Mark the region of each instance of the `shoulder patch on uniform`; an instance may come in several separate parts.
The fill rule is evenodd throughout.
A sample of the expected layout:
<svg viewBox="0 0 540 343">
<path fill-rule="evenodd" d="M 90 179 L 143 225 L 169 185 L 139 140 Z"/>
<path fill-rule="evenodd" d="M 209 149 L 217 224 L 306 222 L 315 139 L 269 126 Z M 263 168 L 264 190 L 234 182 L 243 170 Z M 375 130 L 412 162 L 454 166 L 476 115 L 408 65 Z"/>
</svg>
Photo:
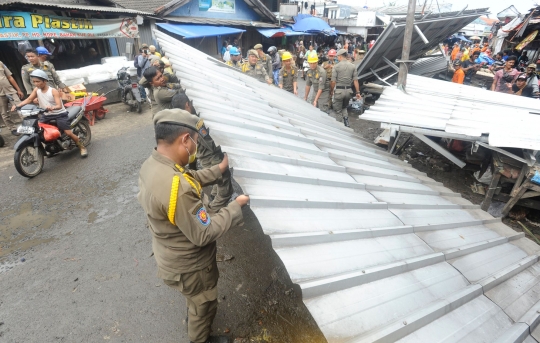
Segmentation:
<svg viewBox="0 0 540 343">
<path fill-rule="evenodd" d="M 207 226 L 210 224 L 211 220 L 206 210 L 203 205 L 203 207 L 199 209 L 196 215 L 198 220 L 205 226 Z"/>
<path fill-rule="evenodd" d="M 207 136 L 208 134 L 208 129 L 207 131 L 206 126 L 205 128 L 204 126 L 200 128 L 198 132 L 199 132 L 199 133 L 203 138 Z"/>
</svg>

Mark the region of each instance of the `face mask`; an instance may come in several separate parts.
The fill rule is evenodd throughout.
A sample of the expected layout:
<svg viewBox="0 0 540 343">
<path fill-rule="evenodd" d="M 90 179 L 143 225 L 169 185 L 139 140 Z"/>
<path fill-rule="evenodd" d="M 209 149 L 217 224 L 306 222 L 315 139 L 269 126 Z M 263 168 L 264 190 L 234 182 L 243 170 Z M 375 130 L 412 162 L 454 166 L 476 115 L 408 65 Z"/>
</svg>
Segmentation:
<svg viewBox="0 0 540 343">
<path fill-rule="evenodd" d="M 186 147 L 186 151 L 188 152 L 189 157 L 188 164 L 190 164 L 194 162 L 196 157 L 197 151 L 197 145 L 190 136 L 189 137 L 192 141 L 194 144 L 196 148 L 193 154 L 190 154 L 189 150 Z"/>
</svg>

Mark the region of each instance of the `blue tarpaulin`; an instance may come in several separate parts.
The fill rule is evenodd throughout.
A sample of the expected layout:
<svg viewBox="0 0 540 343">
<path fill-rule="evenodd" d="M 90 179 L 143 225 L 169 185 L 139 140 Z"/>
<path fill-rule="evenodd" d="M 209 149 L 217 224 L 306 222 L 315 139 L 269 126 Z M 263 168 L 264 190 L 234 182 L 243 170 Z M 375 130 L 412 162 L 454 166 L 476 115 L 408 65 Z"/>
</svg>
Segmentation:
<svg viewBox="0 0 540 343">
<path fill-rule="evenodd" d="M 467 42 L 471 42 L 470 40 L 465 37 L 461 35 L 456 35 L 455 38 L 457 38 L 463 41 Z"/>
<path fill-rule="evenodd" d="M 297 18 L 297 22 L 291 27 L 295 31 L 305 32 L 309 33 L 332 32 L 332 28 L 323 20 L 317 17 L 309 16 L 310 17 Z"/>
<path fill-rule="evenodd" d="M 268 38 L 273 38 L 287 36 L 298 36 L 306 34 L 303 32 L 296 32 L 289 28 L 280 28 L 278 29 L 257 29 L 258 32 L 264 36 Z"/>
<path fill-rule="evenodd" d="M 245 30 L 234 28 L 220 26 L 202 25 L 176 24 L 162 23 L 158 23 L 157 26 L 171 33 L 176 34 L 185 38 L 186 39 L 216 36 L 238 34 L 245 32 Z"/>
</svg>

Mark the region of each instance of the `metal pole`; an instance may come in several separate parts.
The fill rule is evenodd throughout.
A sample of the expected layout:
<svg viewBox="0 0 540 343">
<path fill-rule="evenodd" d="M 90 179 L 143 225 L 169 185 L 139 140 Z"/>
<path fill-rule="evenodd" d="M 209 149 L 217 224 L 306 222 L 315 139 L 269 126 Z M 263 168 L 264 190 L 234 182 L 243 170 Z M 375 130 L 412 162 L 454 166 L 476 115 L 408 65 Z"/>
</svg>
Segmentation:
<svg viewBox="0 0 540 343">
<path fill-rule="evenodd" d="M 405 31 L 404 34 L 404 39 L 401 60 L 406 62 L 409 58 L 410 54 L 410 47 L 413 33 L 414 29 L 414 18 L 415 12 L 416 0 L 409 0 Z M 398 77 L 398 89 L 405 91 L 406 85 L 407 76 L 408 68 L 405 62 L 400 62 L 400 69 Z"/>
</svg>

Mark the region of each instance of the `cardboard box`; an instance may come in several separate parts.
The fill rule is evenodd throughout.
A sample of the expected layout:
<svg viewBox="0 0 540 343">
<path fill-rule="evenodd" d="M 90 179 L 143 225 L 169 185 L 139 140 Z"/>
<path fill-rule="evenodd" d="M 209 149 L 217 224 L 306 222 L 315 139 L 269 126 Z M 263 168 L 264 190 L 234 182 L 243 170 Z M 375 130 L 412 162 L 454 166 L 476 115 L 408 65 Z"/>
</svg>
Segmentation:
<svg viewBox="0 0 540 343">
<path fill-rule="evenodd" d="M 77 84 L 75 85 L 70 86 L 67 88 L 71 91 L 69 92 L 86 92 L 86 88 L 85 88 L 84 84 Z"/>
<path fill-rule="evenodd" d="M 71 102 L 76 100 L 76 99 L 75 95 L 68 93 L 60 92 L 62 100 L 66 102 Z"/>
</svg>

